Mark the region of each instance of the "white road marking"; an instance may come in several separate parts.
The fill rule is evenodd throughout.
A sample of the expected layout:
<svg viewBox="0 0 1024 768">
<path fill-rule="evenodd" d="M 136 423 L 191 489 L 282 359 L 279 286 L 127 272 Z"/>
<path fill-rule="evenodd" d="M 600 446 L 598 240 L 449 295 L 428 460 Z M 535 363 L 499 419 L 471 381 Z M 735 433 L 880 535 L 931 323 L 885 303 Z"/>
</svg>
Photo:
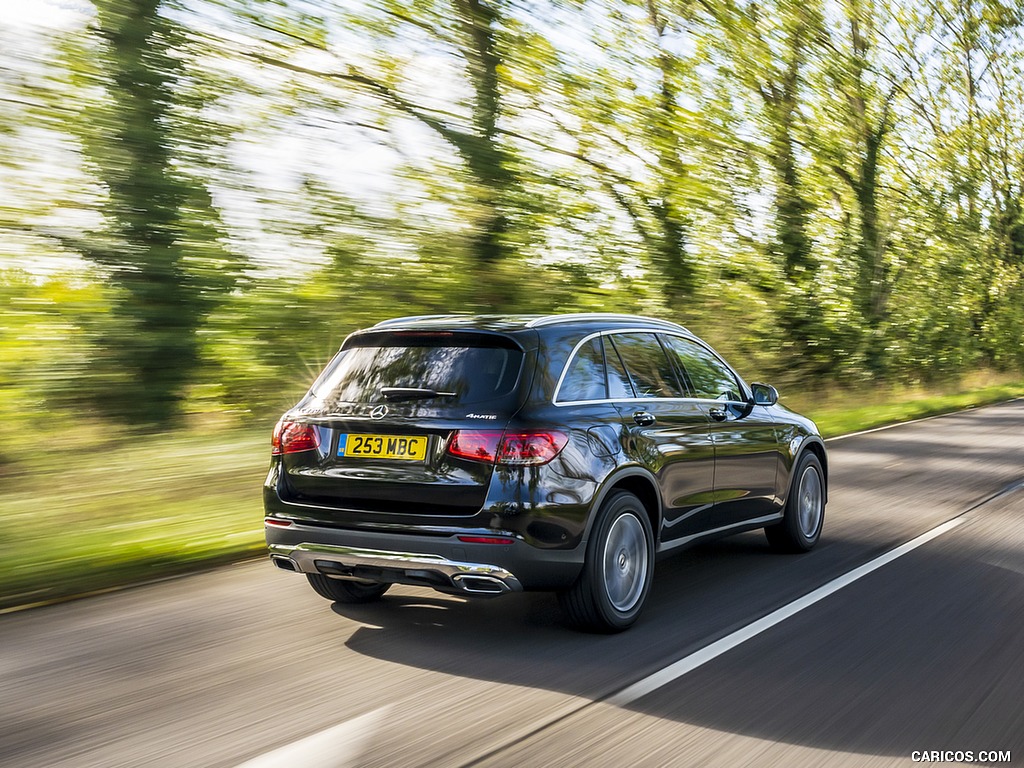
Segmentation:
<svg viewBox="0 0 1024 768">
<path fill-rule="evenodd" d="M 272 751 L 241 764 L 236 768 L 347 768 L 355 764 L 390 707 L 385 706 Z"/>
<path fill-rule="evenodd" d="M 610 704 L 623 707 L 690 672 L 763 632 L 848 585 L 943 534 L 964 523 L 967 518 L 960 516 L 944 523 L 892 550 L 839 577 L 752 623 L 677 661 L 628 687 L 606 700 Z"/>
</svg>

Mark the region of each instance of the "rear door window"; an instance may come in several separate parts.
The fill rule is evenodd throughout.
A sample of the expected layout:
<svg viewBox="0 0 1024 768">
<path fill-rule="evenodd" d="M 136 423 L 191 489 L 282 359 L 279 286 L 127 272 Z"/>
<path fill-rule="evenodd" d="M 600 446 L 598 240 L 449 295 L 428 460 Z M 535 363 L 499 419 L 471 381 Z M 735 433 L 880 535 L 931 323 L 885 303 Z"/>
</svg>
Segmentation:
<svg viewBox="0 0 1024 768">
<path fill-rule="evenodd" d="M 632 385 L 616 349 L 609 340 L 605 345 L 605 357 L 607 365 L 609 395 L 610 399 L 624 399 L 636 397 Z"/>
<path fill-rule="evenodd" d="M 510 403 L 516 392 L 524 357 L 522 350 L 509 339 L 472 334 L 447 333 L 446 334 L 375 334 L 350 340 L 313 386 L 311 393 L 325 409 L 332 410 L 343 404 L 384 403 L 383 388 L 410 388 L 434 390 L 445 395 L 419 401 L 439 406 L 501 405 Z"/>
</svg>

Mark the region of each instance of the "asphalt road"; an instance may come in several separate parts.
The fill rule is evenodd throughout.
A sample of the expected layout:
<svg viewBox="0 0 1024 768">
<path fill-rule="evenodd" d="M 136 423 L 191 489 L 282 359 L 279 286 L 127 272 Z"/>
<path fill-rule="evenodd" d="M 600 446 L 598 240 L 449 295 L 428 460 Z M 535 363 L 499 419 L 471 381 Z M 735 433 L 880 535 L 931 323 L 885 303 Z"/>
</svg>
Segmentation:
<svg viewBox="0 0 1024 768">
<path fill-rule="evenodd" d="M 696 548 L 658 564 L 652 596 L 638 625 L 620 636 L 590 636 L 565 629 L 554 597 L 538 593 L 475 602 L 412 588 L 394 588 L 379 605 L 334 606 L 315 595 L 302 578 L 257 562 L 61 605 L 0 617 L 0 767 L 175 766 L 338 768 L 342 766 L 720 766 L 912 765 L 915 751 L 1010 752 L 1010 764 L 1024 764 L 1024 488 L 1013 488 L 1024 479 L 1024 401 L 1018 401 L 829 442 L 832 476 L 824 536 L 818 548 L 804 556 L 773 555 L 757 532 Z M 658 689 L 618 707 L 606 700 L 633 683 L 723 638 L 954 517 L 961 524 Z"/>
</svg>

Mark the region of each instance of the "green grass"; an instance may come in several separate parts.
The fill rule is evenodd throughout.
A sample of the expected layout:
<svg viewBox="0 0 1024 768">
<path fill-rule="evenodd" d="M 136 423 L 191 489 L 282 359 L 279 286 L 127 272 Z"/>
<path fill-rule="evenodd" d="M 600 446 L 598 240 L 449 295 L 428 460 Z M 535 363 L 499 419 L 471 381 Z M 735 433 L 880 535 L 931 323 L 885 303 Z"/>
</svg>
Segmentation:
<svg viewBox="0 0 1024 768">
<path fill-rule="evenodd" d="M 102 441 L 73 434 L 64 439 L 44 438 L 44 445 L 0 477 L 0 520 L 3 532 L 3 557 L 0 561 L 0 608 L 37 603 L 194 570 L 263 553 L 261 484 L 269 462 L 269 430 L 205 428 L 158 436 Z M 784 402 L 815 419 L 826 437 L 1024 396 L 1024 382 L 1005 382 L 966 389 L 948 387 L 946 391 L 876 391 L 869 394 L 832 391 L 827 399 L 784 398 Z"/>
<path fill-rule="evenodd" d="M 1008 400 L 1024 395 L 1024 382 L 1009 382 L 960 391 L 932 392 L 917 390 L 892 391 L 886 390 L 869 394 L 842 393 L 835 395 L 828 401 L 816 404 L 804 398 L 802 402 L 793 404 L 794 409 L 814 419 L 821 432 L 826 438 L 873 428 Z"/>
<path fill-rule="evenodd" d="M 4 532 L 4 556 L 0 564 L 0 608 L 38 602 L 165 576 L 259 554 L 263 549 L 261 485 L 269 463 L 269 441 L 266 430 L 222 431 L 205 434 L 193 432 L 133 439 L 121 445 L 82 447 L 72 452 L 55 447 L 47 462 L 34 455 L 30 473 L 5 479 L 0 496 L 0 517 Z"/>
</svg>

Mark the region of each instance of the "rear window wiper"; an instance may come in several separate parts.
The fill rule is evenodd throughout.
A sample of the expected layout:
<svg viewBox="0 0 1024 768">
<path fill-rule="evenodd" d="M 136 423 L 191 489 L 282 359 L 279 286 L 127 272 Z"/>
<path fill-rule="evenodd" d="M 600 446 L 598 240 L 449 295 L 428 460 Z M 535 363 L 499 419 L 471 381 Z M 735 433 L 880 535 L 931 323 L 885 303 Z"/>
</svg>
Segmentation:
<svg viewBox="0 0 1024 768">
<path fill-rule="evenodd" d="M 425 399 L 439 397 L 457 397 L 459 393 L 453 392 L 443 392 L 428 388 L 402 387 L 383 387 L 380 392 L 386 400 L 391 401 L 414 399 Z"/>
</svg>

